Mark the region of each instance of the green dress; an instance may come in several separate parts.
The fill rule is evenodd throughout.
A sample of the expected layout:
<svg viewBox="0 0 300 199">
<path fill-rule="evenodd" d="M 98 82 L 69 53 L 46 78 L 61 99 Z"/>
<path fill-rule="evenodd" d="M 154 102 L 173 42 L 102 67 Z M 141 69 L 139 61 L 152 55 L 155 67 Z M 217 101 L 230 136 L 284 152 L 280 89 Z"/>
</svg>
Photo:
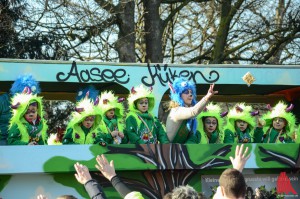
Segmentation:
<svg viewBox="0 0 300 199">
<path fill-rule="evenodd" d="M 148 143 L 153 144 L 160 143 L 162 144 L 169 143 L 169 140 L 165 131 L 162 125 L 159 120 L 148 113 L 132 113 L 127 116 L 126 121 L 126 133 L 131 144 L 144 144 Z"/>
</svg>

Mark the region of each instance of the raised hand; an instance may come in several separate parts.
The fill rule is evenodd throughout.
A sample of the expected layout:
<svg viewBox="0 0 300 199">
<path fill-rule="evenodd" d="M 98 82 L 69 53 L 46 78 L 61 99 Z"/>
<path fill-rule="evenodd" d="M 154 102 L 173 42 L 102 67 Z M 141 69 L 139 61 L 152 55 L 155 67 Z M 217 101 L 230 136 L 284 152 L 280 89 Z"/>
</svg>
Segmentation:
<svg viewBox="0 0 300 199">
<path fill-rule="evenodd" d="M 109 161 L 111 162 L 109 164 L 108 161 L 104 155 L 102 153 L 101 157 L 99 154 L 96 159 L 96 160 L 98 164 L 95 165 L 95 167 L 105 176 L 103 177 L 107 178 L 110 182 L 111 180 L 114 176 L 116 176 L 113 160 Z"/>
<path fill-rule="evenodd" d="M 249 149 L 247 146 L 244 152 L 244 145 L 242 144 L 241 146 L 237 145 L 236 147 L 235 154 L 235 158 L 234 158 L 230 156 L 230 159 L 232 163 L 234 169 L 236 169 L 240 171 L 241 173 L 248 159 L 250 158 L 251 154 L 250 152 L 247 156 L 247 154 Z"/>
<path fill-rule="evenodd" d="M 78 162 L 74 164 L 74 167 L 76 171 L 75 176 L 78 182 L 84 185 L 87 182 L 92 179 L 88 169 L 85 165 L 79 164 Z"/>
<path fill-rule="evenodd" d="M 37 199 L 47 199 L 47 197 L 45 195 L 41 194 L 37 196 Z"/>
<path fill-rule="evenodd" d="M 214 85 L 216 84 L 211 84 L 209 89 L 208 90 L 207 94 L 206 95 L 207 100 L 208 100 L 214 95 L 218 93 L 218 91 L 214 91 Z"/>
</svg>

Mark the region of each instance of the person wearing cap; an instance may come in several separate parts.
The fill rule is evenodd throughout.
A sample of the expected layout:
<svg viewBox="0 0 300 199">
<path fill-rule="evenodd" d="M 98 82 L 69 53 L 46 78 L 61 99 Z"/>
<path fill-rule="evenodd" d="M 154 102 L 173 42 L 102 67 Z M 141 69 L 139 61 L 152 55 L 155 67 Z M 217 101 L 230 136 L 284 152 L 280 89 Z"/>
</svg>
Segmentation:
<svg viewBox="0 0 300 199">
<path fill-rule="evenodd" d="M 292 112 L 293 107 L 292 103 L 289 107 L 284 102 L 280 101 L 280 103 L 279 101 L 273 109 L 270 105 L 267 106 L 268 110 L 268 112 L 263 115 L 262 118 L 265 124 L 260 126 L 262 128 L 258 128 L 260 137 L 262 142 L 265 143 L 294 143 L 295 141 L 295 128 L 296 118 Z"/>
<path fill-rule="evenodd" d="M 225 127 L 224 128 L 224 138 L 223 143 L 252 143 L 257 142 L 258 137 L 257 139 L 256 126 L 256 117 L 254 117 L 260 113 L 257 111 L 253 111 L 252 107 L 249 105 L 244 104 L 246 103 L 237 103 L 235 106 L 230 109 L 228 114 L 227 117 L 227 122 Z"/>
<path fill-rule="evenodd" d="M 226 116 L 227 112 L 221 113 L 221 109 L 219 105 L 211 103 L 209 103 L 204 109 L 197 117 L 198 125 L 197 130 L 200 134 L 200 144 L 215 143 L 222 143 L 221 132 L 223 129 L 224 120 L 223 117 Z"/>
<path fill-rule="evenodd" d="M 174 84 L 169 84 L 171 92 L 171 99 L 169 107 L 170 112 L 167 118 L 166 124 L 167 134 L 170 142 L 183 144 L 188 143 L 199 143 L 199 133 L 196 132 L 197 128 L 197 122 L 196 118 L 203 110 L 213 95 L 218 93 L 218 91 L 214 91 L 214 85 L 210 85 L 210 87 L 206 95 L 198 102 L 196 100 L 196 88 L 194 83 L 190 81 L 187 81 L 182 78 L 178 78 L 172 83 Z"/>
<path fill-rule="evenodd" d="M 154 107 L 155 102 L 155 98 L 152 92 L 152 89 L 148 89 L 143 86 L 144 85 L 140 85 L 132 88 L 129 96 L 128 97 L 129 112 L 126 117 L 126 133 L 131 144 L 154 144 L 159 143 L 163 144 L 165 143 L 169 143 L 169 140 L 165 131 L 165 130 L 160 122 L 157 118 L 153 116 L 152 111 Z"/>
<path fill-rule="evenodd" d="M 128 141 L 127 137 L 124 134 L 125 125 L 124 116 L 125 116 L 124 107 L 122 103 L 123 102 L 123 98 L 118 98 L 118 97 L 114 95 L 113 91 L 105 91 L 101 93 L 98 107 L 101 109 L 103 121 L 100 126 L 102 132 L 106 134 L 106 138 L 105 141 L 109 144 L 126 144 Z"/>
</svg>

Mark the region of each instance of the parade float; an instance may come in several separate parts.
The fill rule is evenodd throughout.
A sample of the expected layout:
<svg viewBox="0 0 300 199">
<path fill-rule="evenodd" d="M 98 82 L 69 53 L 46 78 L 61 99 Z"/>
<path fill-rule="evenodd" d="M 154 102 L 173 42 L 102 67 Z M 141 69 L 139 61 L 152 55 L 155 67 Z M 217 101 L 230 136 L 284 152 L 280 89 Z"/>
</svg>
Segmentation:
<svg viewBox="0 0 300 199">
<path fill-rule="evenodd" d="M 190 144 L 186 145 L 174 144 L 145 144 L 139 145 L 128 144 L 124 145 L 68 145 L 22 146 L 0 146 L 0 198 L 35 198 L 39 194 L 45 194 L 49 199 L 66 194 L 73 195 L 78 198 L 89 198 L 83 186 L 77 182 L 74 176 L 74 163 L 79 162 L 88 166 L 94 178 L 101 184 L 108 198 L 121 198 L 110 184 L 95 167 L 96 162 L 95 157 L 100 154 L 105 154 L 109 160 L 114 160 L 117 173 L 131 189 L 141 192 L 145 198 L 160 198 L 176 186 L 189 184 L 197 190 L 202 192 L 208 197 L 212 196 L 218 184 L 218 177 L 225 168 L 232 167 L 229 157 L 234 155 L 235 145 L 229 144 Z M 1 59 L 0 64 L 0 93 L 7 92 L 18 75 L 29 73 L 33 75 L 40 84 L 42 91 L 41 95 L 47 101 L 46 110 L 51 133 L 63 131 L 69 113 L 73 106 L 78 88 L 90 84 L 95 85 L 98 90 L 113 90 L 120 96 L 126 97 L 133 86 L 141 84 L 153 88 L 156 100 L 162 103 L 156 103 L 155 112 L 163 123 L 165 116 L 163 102 L 169 101 L 169 91 L 168 82 L 172 82 L 176 77 L 181 76 L 196 82 L 199 100 L 205 94 L 210 84 L 214 83 L 219 94 L 213 97 L 213 102 L 224 103 L 223 110 L 232 103 L 242 101 L 248 103 L 257 104 L 256 108 L 263 112 L 264 104 L 273 104 L 281 100 L 295 104 L 295 115 L 299 119 L 300 77 L 300 66 L 233 65 L 187 65 L 165 64 L 133 64 L 125 63 L 121 64 L 88 62 L 65 62 L 21 60 L 11 60 Z M 299 179 L 300 157 L 300 144 L 247 144 L 252 154 L 246 165 L 244 172 L 247 184 L 247 198 L 253 198 L 256 190 L 269 194 L 278 192 L 278 190 L 284 191 L 284 198 L 297 198 L 300 191 Z"/>
</svg>

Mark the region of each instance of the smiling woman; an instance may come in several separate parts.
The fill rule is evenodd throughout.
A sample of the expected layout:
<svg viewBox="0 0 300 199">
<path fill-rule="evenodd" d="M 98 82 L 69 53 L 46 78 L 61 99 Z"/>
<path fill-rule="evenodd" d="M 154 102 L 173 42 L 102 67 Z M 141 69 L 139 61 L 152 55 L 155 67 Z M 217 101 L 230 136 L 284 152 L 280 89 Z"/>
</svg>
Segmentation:
<svg viewBox="0 0 300 199">
<path fill-rule="evenodd" d="M 211 85 L 205 97 L 204 96 L 200 102 L 196 102 L 196 88 L 194 82 L 187 81 L 182 78 L 177 78 L 173 83 L 173 85 L 170 84 L 171 96 L 170 109 L 170 113 L 168 116 L 166 124 L 167 132 L 169 140 L 173 143 L 199 143 L 200 139 L 198 133 L 196 132 L 197 126 L 197 121 L 195 117 L 203 110 L 206 105 L 208 101 L 214 94 L 218 93 L 218 91 L 214 91 L 214 85 Z"/>
</svg>

